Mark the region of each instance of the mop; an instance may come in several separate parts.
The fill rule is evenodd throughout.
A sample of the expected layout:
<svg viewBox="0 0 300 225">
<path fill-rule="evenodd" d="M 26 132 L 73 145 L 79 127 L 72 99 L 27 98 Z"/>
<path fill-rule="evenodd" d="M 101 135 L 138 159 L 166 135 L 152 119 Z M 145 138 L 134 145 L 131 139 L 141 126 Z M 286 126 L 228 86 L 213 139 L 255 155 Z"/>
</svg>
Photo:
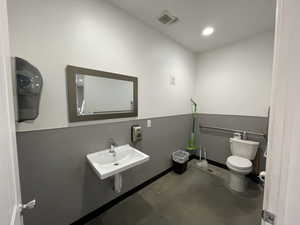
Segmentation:
<svg viewBox="0 0 300 225">
<path fill-rule="evenodd" d="M 193 124 L 191 135 L 189 141 L 188 140 L 188 145 L 186 149 L 191 151 L 193 150 L 197 150 L 196 141 L 196 122 L 197 110 L 197 106 L 196 102 L 191 99 L 192 105 Z"/>
</svg>

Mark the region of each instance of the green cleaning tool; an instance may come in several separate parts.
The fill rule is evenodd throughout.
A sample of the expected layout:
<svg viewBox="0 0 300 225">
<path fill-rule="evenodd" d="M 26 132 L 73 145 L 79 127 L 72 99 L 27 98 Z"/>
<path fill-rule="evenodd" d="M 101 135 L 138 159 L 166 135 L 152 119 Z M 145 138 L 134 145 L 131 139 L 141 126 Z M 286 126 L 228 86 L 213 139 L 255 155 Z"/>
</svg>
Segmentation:
<svg viewBox="0 0 300 225">
<path fill-rule="evenodd" d="M 196 120 L 197 110 L 197 106 L 196 102 L 192 99 L 191 100 L 192 104 L 192 108 L 193 124 L 192 130 L 189 141 L 188 142 L 187 150 L 195 150 L 197 149 L 196 142 Z"/>
</svg>

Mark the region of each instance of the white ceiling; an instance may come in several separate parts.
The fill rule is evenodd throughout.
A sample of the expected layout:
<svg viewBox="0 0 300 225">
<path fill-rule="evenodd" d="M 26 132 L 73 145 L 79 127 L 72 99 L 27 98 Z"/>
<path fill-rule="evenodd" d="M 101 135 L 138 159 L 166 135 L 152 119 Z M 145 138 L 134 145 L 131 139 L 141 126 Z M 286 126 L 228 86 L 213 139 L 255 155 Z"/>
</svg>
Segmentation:
<svg viewBox="0 0 300 225">
<path fill-rule="evenodd" d="M 199 52 L 223 46 L 246 38 L 265 31 L 274 31 L 276 0 L 106 0 L 117 6 L 125 10 L 125 11 L 155 28 L 194 52 Z M 180 19 L 177 23 L 169 25 L 162 25 L 156 20 L 165 9 Z M 202 29 L 209 25 L 215 27 L 215 33 L 209 37 L 205 37 L 201 36 Z"/>
</svg>

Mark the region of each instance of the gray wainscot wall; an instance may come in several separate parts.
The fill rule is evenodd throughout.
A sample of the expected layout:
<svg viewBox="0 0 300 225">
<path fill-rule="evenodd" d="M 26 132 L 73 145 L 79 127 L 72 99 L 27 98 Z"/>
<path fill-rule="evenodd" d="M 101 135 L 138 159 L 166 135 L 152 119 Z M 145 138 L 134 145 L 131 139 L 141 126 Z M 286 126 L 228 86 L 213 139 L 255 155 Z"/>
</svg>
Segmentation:
<svg viewBox="0 0 300 225">
<path fill-rule="evenodd" d="M 17 135 L 22 197 L 24 203 L 36 198 L 38 202 L 37 208 L 25 212 L 24 217 L 25 225 L 66 225 L 71 223 L 117 197 L 119 195 L 112 191 L 112 179 L 101 180 L 96 176 L 86 161 L 86 155 L 108 147 L 108 139 L 113 137 L 119 145 L 130 143 L 130 127 L 135 124 L 141 125 L 143 129 L 143 140 L 135 147 L 151 156 L 150 161 L 129 170 L 123 173 L 123 188 L 121 194 L 129 190 L 165 170 L 171 166 L 170 153 L 186 146 L 192 126 L 192 115 L 187 115 L 156 118 L 152 120 L 152 128 L 146 128 L 146 120 L 136 120 L 95 125 L 25 132 L 19 132 Z M 267 132 L 267 118 L 263 117 L 199 114 L 198 119 L 200 124 L 204 125 L 261 132 Z M 233 134 L 209 130 L 200 130 L 199 141 L 200 146 L 204 146 L 208 154 L 208 159 L 224 164 L 230 154 L 229 139 Z M 265 141 L 260 138 L 249 136 L 249 140 L 256 140 L 261 142 L 259 151 L 260 157 L 260 171 L 265 167 L 265 160 L 263 154 L 265 147 Z"/>
<path fill-rule="evenodd" d="M 129 170 L 123 173 L 123 188 L 121 194 L 129 190 L 165 170 L 171 167 L 171 153 L 179 148 L 184 148 L 187 143 L 192 124 L 191 115 L 184 115 L 152 119 L 152 128 L 146 128 L 146 120 L 137 120 L 86 126 L 80 126 L 74 127 L 17 133 L 17 137 L 21 183 L 21 187 L 23 202 L 29 201 L 35 198 L 38 203 L 37 207 L 24 213 L 24 219 L 25 225 L 66 225 L 71 223 L 108 202 L 119 196 L 112 191 L 112 179 L 101 180 L 97 177 L 89 166 L 86 159 L 87 154 L 108 148 L 108 139 L 113 137 L 119 145 L 130 143 L 130 127 L 135 124 L 141 125 L 143 129 L 143 140 L 135 147 L 147 154 L 151 156 L 150 161 Z"/>
</svg>

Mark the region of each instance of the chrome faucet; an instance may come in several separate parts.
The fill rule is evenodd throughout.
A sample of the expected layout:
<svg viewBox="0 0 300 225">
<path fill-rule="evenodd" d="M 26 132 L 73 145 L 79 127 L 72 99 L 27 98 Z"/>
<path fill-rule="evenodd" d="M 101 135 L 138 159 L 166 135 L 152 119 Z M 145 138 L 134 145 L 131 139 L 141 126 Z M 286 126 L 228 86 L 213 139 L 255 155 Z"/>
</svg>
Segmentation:
<svg viewBox="0 0 300 225">
<path fill-rule="evenodd" d="M 116 158 L 116 153 L 115 148 L 117 145 L 113 138 L 110 138 L 109 140 L 110 148 L 109 153 L 112 153 L 114 158 L 115 156 Z"/>
<path fill-rule="evenodd" d="M 245 140 L 249 139 L 248 138 L 248 135 L 246 131 L 243 131 L 242 135 L 242 139 Z"/>
</svg>

